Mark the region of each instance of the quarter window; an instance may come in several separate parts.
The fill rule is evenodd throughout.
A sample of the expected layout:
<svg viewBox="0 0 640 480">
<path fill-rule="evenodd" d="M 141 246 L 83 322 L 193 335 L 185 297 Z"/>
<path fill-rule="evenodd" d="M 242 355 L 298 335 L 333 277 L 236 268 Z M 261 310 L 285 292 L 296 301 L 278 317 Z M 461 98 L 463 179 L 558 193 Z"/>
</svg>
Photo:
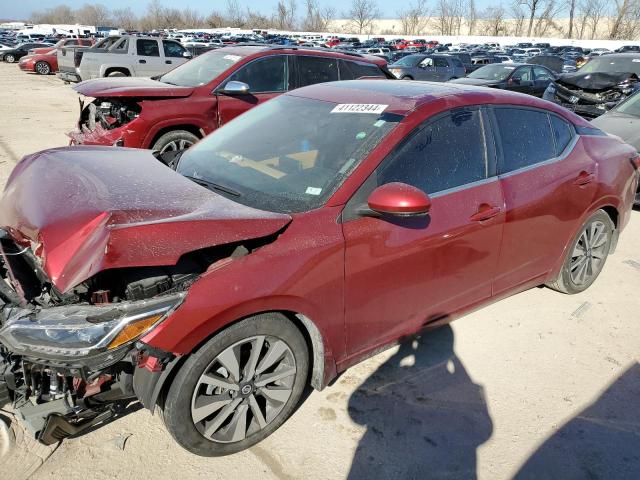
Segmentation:
<svg viewBox="0 0 640 480">
<path fill-rule="evenodd" d="M 498 166 L 498 173 L 503 174 L 548 160 L 556 156 L 554 140 L 547 113 L 539 111 L 514 108 L 495 108 L 495 113 L 502 154 Z"/>
<path fill-rule="evenodd" d="M 299 87 L 320 83 L 338 81 L 338 60 L 333 58 L 309 56 L 297 56 L 299 76 Z"/>
<path fill-rule="evenodd" d="M 560 156 L 571 141 L 573 136 L 573 130 L 569 123 L 559 117 L 553 115 L 549 115 L 555 140 L 555 148 L 556 156 Z"/>
<path fill-rule="evenodd" d="M 241 68 L 229 78 L 229 81 L 239 81 L 249 85 L 251 93 L 281 92 L 286 91 L 288 87 L 287 60 L 286 56 L 280 55 L 275 55 L 262 58 L 254 61 Z"/>
<path fill-rule="evenodd" d="M 158 42 L 155 40 L 137 40 L 137 54 L 141 56 L 160 56 Z"/>
<path fill-rule="evenodd" d="M 379 67 L 375 65 L 366 63 L 362 63 L 340 60 L 339 64 L 340 72 L 340 80 L 352 80 L 364 77 L 386 77 Z"/>
<path fill-rule="evenodd" d="M 471 183 L 486 178 L 487 174 L 484 135 L 479 110 L 459 109 L 451 112 L 413 133 L 408 141 L 401 146 L 382 166 L 378 173 L 378 186 L 391 182 L 403 182 L 416 187 L 430 194 Z"/>
</svg>

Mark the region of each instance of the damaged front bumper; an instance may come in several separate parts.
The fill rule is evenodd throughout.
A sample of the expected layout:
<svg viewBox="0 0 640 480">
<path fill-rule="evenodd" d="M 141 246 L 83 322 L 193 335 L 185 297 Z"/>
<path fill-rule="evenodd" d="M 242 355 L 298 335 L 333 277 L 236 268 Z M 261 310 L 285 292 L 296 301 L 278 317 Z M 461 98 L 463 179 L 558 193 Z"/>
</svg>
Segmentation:
<svg viewBox="0 0 640 480">
<path fill-rule="evenodd" d="M 595 118 L 605 113 L 610 110 L 623 100 L 627 98 L 633 91 L 625 92 L 613 89 L 603 92 L 588 92 L 581 90 L 576 90 L 570 89 L 557 83 L 550 83 L 543 95 L 543 99 L 556 103 L 581 116 L 588 118 Z"/>
</svg>

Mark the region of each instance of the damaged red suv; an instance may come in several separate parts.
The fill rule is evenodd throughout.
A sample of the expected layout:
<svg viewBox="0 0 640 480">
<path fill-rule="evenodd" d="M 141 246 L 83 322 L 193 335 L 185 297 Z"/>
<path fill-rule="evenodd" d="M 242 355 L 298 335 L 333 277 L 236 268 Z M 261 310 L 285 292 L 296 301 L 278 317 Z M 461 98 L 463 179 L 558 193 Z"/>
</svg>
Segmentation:
<svg viewBox="0 0 640 480">
<path fill-rule="evenodd" d="M 100 147 L 73 147 L 48 150 L 24 158 L 11 174 L 0 202 L 0 300 L 0 403 L 10 403 L 39 441 L 50 444 L 107 420 L 135 400 L 151 410 L 160 408 L 166 426 L 178 443 L 196 455 L 225 455 L 245 449 L 274 432 L 294 410 L 308 384 L 320 390 L 344 370 L 389 345 L 512 294 L 543 284 L 564 293 L 582 292 L 594 282 L 628 220 L 638 181 L 636 150 L 558 106 L 520 94 L 461 86 L 376 80 L 363 80 L 315 85 L 287 93 L 244 114 L 186 151 L 164 155 L 143 150 Z"/>
<path fill-rule="evenodd" d="M 386 60 L 377 57 L 322 49 L 295 47 L 240 45 L 208 52 L 155 79 L 141 78 L 112 78 L 88 80 L 73 87 L 77 92 L 95 99 L 86 106 L 82 105 L 77 131 L 70 133 L 72 144 L 121 146 L 139 148 L 150 148 L 161 152 L 185 149 L 209 133 L 246 111 L 289 90 L 318 83 L 367 77 L 394 78 L 386 69 Z"/>
</svg>

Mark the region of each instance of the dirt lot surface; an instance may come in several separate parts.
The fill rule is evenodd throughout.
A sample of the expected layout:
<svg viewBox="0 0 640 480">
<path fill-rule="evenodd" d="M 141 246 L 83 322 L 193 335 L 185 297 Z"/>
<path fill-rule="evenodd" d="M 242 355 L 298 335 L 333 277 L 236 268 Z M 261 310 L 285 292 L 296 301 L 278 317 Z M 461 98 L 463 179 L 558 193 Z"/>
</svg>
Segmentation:
<svg viewBox="0 0 640 480">
<path fill-rule="evenodd" d="M 161 420 L 143 409 L 80 437 L 64 441 L 31 477 L 32 479 L 201 479 L 254 478 L 303 479 L 445 478 L 449 479 L 572 478 L 640 479 L 640 294 L 640 212 L 636 212 L 597 283 L 585 293 L 569 297 L 547 289 L 535 289 L 515 296 L 458 321 L 415 342 L 387 351 L 347 371 L 335 384 L 321 392 L 313 392 L 299 410 L 275 434 L 251 450 L 230 457 L 202 458 L 191 455 L 177 446 L 163 428 Z M 77 95 L 56 78 L 23 74 L 15 65 L 0 64 L 0 183 L 4 181 L 17 160 L 24 154 L 68 143 L 64 133 L 73 128 L 78 112 Z M 7 474 L 0 461 L 0 478 Z"/>
</svg>

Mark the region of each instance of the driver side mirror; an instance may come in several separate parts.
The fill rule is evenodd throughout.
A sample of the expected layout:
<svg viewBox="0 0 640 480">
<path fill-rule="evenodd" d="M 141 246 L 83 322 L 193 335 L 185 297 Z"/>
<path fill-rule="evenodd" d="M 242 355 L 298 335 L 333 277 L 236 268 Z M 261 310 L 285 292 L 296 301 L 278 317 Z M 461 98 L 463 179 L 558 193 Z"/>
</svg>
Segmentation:
<svg viewBox="0 0 640 480">
<path fill-rule="evenodd" d="M 249 85 L 243 82 L 235 81 L 232 80 L 226 83 L 224 87 L 219 90 L 219 94 L 220 93 L 227 95 L 245 95 L 250 93 L 250 89 Z"/>
<path fill-rule="evenodd" d="M 431 205 L 431 201 L 427 194 L 421 190 L 410 185 L 398 182 L 393 182 L 381 186 L 375 189 L 370 195 L 368 199 L 368 205 L 371 210 L 380 214 L 403 217 L 407 217 L 425 215 L 429 212 Z"/>
</svg>

